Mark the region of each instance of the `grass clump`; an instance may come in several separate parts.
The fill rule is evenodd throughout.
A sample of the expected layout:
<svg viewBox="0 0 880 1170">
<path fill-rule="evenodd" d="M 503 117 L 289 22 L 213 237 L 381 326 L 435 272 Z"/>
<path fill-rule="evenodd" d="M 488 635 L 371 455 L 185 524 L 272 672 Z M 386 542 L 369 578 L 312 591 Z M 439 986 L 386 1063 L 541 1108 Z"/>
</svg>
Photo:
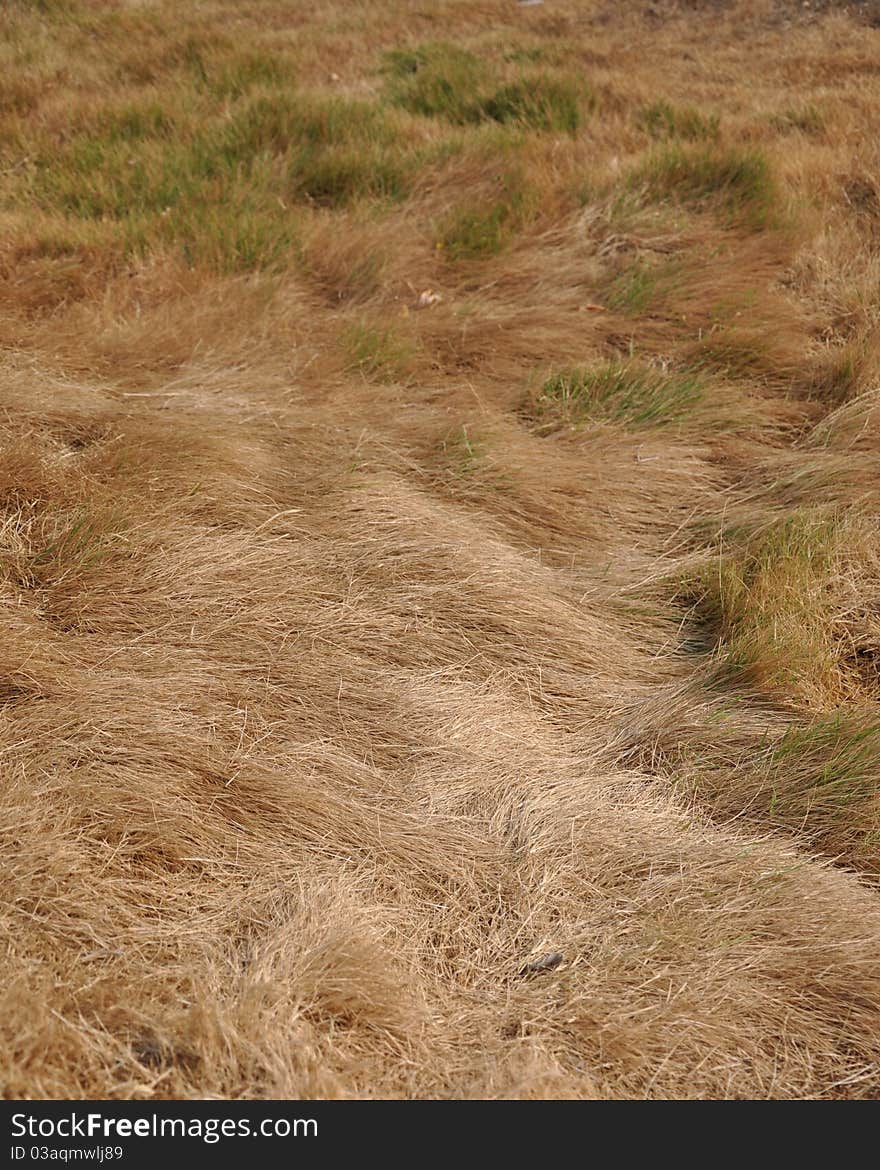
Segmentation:
<svg viewBox="0 0 880 1170">
<path fill-rule="evenodd" d="M 39 506 L 32 502 L 4 516 L 0 528 L 0 577 L 14 581 L 22 588 L 48 590 L 79 581 L 94 568 L 110 557 L 127 552 L 123 532 L 126 526 L 122 513 L 95 503 L 68 508 Z"/>
<path fill-rule="evenodd" d="M 627 268 L 612 280 L 607 289 L 605 300 L 609 308 L 630 314 L 639 314 L 647 312 L 672 291 L 679 280 L 678 266 L 673 264 L 651 265 L 636 263 Z"/>
<path fill-rule="evenodd" d="M 576 427 L 592 421 L 617 422 L 629 427 L 662 426 L 681 421 L 703 397 L 704 389 L 699 379 L 693 375 L 669 374 L 633 363 L 612 362 L 596 368 L 577 368 L 556 373 L 544 382 L 537 403 L 539 417 L 547 418 L 544 429 L 556 429 L 559 424 Z"/>
<path fill-rule="evenodd" d="M 419 116 L 441 117 L 455 124 L 465 124 L 477 120 L 474 115 L 480 93 L 489 82 L 486 68 L 482 60 L 467 50 L 445 43 L 423 45 L 415 50 L 394 50 L 385 56 L 388 97 L 393 104 Z"/>
<path fill-rule="evenodd" d="M 510 202 L 504 199 L 482 204 L 462 206 L 451 211 L 443 220 L 438 231 L 436 247 L 438 252 L 450 261 L 475 260 L 498 254 L 512 233 L 516 217 L 515 212 Z"/>
<path fill-rule="evenodd" d="M 490 195 L 461 204 L 448 212 L 439 223 L 436 238 L 436 249 L 439 255 L 452 262 L 478 260 L 498 254 L 534 214 L 537 204 L 535 193 L 514 173 L 503 180 L 501 193 L 494 197 Z"/>
<path fill-rule="evenodd" d="M 501 87 L 479 105 L 479 112 L 483 117 L 502 124 L 514 124 L 537 130 L 574 134 L 581 124 L 581 95 L 572 83 L 541 75 L 535 78 L 519 80 Z"/>
<path fill-rule="evenodd" d="M 211 266 L 224 271 L 245 270 L 273 262 L 294 236 L 289 201 L 341 208 L 359 200 L 384 200 L 402 197 L 417 159 L 416 152 L 401 143 L 384 110 L 363 102 L 281 93 L 244 99 L 222 116 L 211 97 L 199 116 L 190 116 L 183 104 L 151 102 L 103 112 L 93 123 L 81 129 L 62 151 L 40 156 L 28 192 L 42 210 L 84 221 L 117 223 L 119 237 L 130 251 L 145 252 L 155 245 L 182 247 L 188 260 L 211 258 Z"/>
<path fill-rule="evenodd" d="M 351 146 L 305 148 L 298 153 L 289 170 L 290 189 L 296 198 L 303 198 L 322 206 L 341 207 L 360 199 L 398 200 L 406 193 L 409 169 L 402 160 L 374 143 L 363 147 Z"/>
<path fill-rule="evenodd" d="M 810 135 L 820 134 L 825 129 L 825 117 L 821 110 L 813 104 L 797 108 L 789 108 L 770 116 L 770 124 L 777 130 L 783 133 L 799 132 Z"/>
<path fill-rule="evenodd" d="M 454 124 L 463 125 L 487 121 L 541 131 L 575 133 L 581 121 L 581 104 L 583 100 L 593 101 L 591 95 L 568 79 L 552 77 L 544 73 L 517 76 L 500 85 L 480 58 L 467 50 L 446 44 L 433 44 L 409 51 L 396 50 L 386 56 L 387 91 L 391 102 L 413 114 L 430 117 L 441 117 Z"/>
<path fill-rule="evenodd" d="M 691 603 L 702 624 L 714 631 L 721 677 L 781 698 L 801 700 L 836 692 L 840 682 L 835 634 L 835 587 L 843 528 L 838 517 L 803 509 L 753 528 L 727 529 L 720 542 L 717 555 L 688 577 L 681 593 Z"/>
<path fill-rule="evenodd" d="M 704 115 L 692 107 L 677 108 L 663 99 L 641 109 L 637 116 L 638 125 L 655 140 L 678 139 L 691 142 L 703 140 L 712 141 L 717 138 L 719 129 L 719 118 L 717 114 Z"/>
<path fill-rule="evenodd" d="M 178 246 L 188 266 L 228 274 L 277 269 L 299 242 L 300 221 L 276 205 L 256 198 L 243 189 L 236 189 L 228 206 L 215 202 L 189 203 L 172 217 L 162 218 L 145 228 L 133 225 L 127 237 L 131 250 L 143 253 L 156 241 L 165 240 L 169 246 Z"/>
<path fill-rule="evenodd" d="M 282 100 L 264 97 L 247 105 L 220 135 L 214 147 L 218 161 L 225 170 L 247 169 L 267 155 L 280 159 L 285 177 L 284 194 L 329 206 L 342 206 L 360 198 L 396 198 L 404 194 L 409 159 L 382 110 L 368 103 L 339 98 L 321 99 L 296 96 Z M 209 155 L 207 162 L 210 167 L 214 161 Z"/>
<path fill-rule="evenodd" d="M 722 328 L 709 331 L 687 348 L 687 362 L 693 369 L 723 376 L 731 379 L 763 376 L 775 370 L 777 378 L 788 371 L 781 371 L 774 364 L 773 338 L 769 334 L 756 330 L 729 328 Z"/>
<path fill-rule="evenodd" d="M 466 424 L 462 424 L 441 441 L 441 452 L 455 474 L 464 476 L 471 475 L 483 466 L 486 456 L 485 444 L 470 434 Z"/>
<path fill-rule="evenodd" d="M 201 81 L 205 89 L 218 99 L 226 101 L 239 99 L 255 89 L 269 90 L 292 86 L 295 77 L 292 64 L 283 58 L 269 54 L 253 52 L 237 54 L 212 68 L 206 67 Z"/>
<path fill-rule="evenodd" d="M 697 208 L 705 207 L 719 210 L 726 219 L 755 229 L 766 226 L 771 222 L 776 200 L 776 189 L 766 158 L 754 149 L 744 150 L 724 149 L 703 145 L 695 147 L 671 143 L 652 153 L 631 175 L 630 184 L 643 189 L 648 198 L 675 201 Z"/>
<path fill-rule="evenodd" d="M 347 369 L 358 371 L 369 380 L 386 383 L 402 380 L 411 372 L 416 354 L 415 346 L 408 338 L 402 337 L 393 326 L 382 327 L 362 322 L 351 327 L 344 336 L 344 345 L 347 358 Z"/>
<path fill-rule="evenodd" d="M 714 816 L 742 816 L 761 827 L 783 830 L 807 839 L 811 846 L 857 868 L 876 871 L 880 851 L 880 723 L 863 709 L 844 709 L 829 716 L 821 716 L 791 726 L 782 734 L 739 752 L 732 742 L 720 758 L 699 749 L 691 758 L 694 795 L 709 803 Z"/>
<path fill-rule="evenodd" d="M 794 823 L 824 821 L 830 827 L 842 817 L 848 816 L 852 805 L 876 797 L 880 788 L 880 725 L 838 714 L 801 728 L 790 728 L 772 752 L 766 766 L 766 784 L 769 791 L 769 811 Z"/>
</svg>

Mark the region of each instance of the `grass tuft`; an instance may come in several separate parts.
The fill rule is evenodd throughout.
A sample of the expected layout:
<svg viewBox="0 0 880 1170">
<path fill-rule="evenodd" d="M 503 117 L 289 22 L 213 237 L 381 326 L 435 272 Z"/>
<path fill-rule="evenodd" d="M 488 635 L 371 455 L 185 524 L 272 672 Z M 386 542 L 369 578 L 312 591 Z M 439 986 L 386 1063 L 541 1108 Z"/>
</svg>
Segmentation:
<svg viewBox="0 0 880 1170">
<path fill-rule="evenodd" d="M 411 51 L 396 50 L 386 55 L 385 68 L 388 95 L 392 103 L 416 115 L 443 118 L 454 124 L 463 125 L 485 121 L 516 125 L 529 129 L 573 134 L 581 124 L 581 104 L 593 104 L 592 94 L 566 77 L 555 78 L 545 73 L 523 75 L 498 85 L 485 62 L 471 52 L 446 44 L 433 44 Z"/>
<path fill-rule="evenodd" d="M 385 56 L 385 69 L 389 99 L 393 104 L 414 114 L 429 117 L 441 117 L 455 124 L 474 122 L 478 96 L 488 82 L 487 70 L 481 59 L 469 51 L 447 43 L 434 43 L 412 50 L 394 50 Z"/>
<path fill-rule="evenodd" d="M 637 114 L 637 124 L 654 140 L 714 141 L 719 134 L 720 120 L 717 114 L 704 115 L 692 107 L 676 108 L 663 99 L 643 108 Z"/>
<path fill-rule="evenodd" d="M 411 372 L 417 348 L 393 326 L 381 327 L 362 322 L 352 326 L 346 333 L 343 339 L 348 361 L 348 369 L 357 371 L 369 380 L 386 383 L 405 379 Z"/>
<path fill-rule="evenodd" d="M 630 176 L 631 186 L 643 189 L 649 199 L 674 201 L 697 208 L 710 208 L 719 211 L 726 220 L 756 229 L 767 226 L 771 223 L 777 200 L 776 190 L 767 159 L 755 149 L 737 150 L 706 146 L 695 147 L 669 144 L 651 154 Z"/>
<path fill-rule="evenodd" d="M 815 722 L 805 727 L 789 729 L 772 752 L 766 767 L 766 781 L 769 792 L 769 811 L 793 824 L 815 825 L 817 821 L 836 823 L 849 814 L 851 806 L 868 798 L 873 801 L 880 793 L 880 725 L 853 718 L 841 713 Z"/>
<path fill-rule="evenodd" d="M 542 429 L 555 429 L 560 425 L 578 427 L 593 421 L 616 422 L 629 427 L 662 426 L 682 421 L 703 398 L 704 388 L 698 377 L 688 374 L 666 373 L 633 363 L 614 362 L 595 368 L 576 368 L 557 373 L 544 382 L 536 404 L 538 415 L 544 420 Z"/>
<path fill-rule="evenodd" d="M 682 590 L 702 624 L 714 631 L 721 677 L 774 696 L 802 697 L 835 691 L 839 682 L 838 653 L 833 634 L 834 588 L 837 561 L 844 531 L 839 517 L 804 509 L 756 527 L 726 530 L 717 555 L 687 577 Z"/>
<path fill-rule="evenodd" d="M 130 251 L 141 253 L 153 246 L 180 246 L 188 261 L 199 256 L 221 271 L 247 270 L 265 264 L 271 267 L 296 234 L 290 201 L 340 208 L 360 200 L 392 200 L 402 197 L 418 160 L 417 152 L 402 143 L 383 109 L 364 102 L 281 93 L 265 94 L 240 101 L 228 115 L 191 122 L 184 107 L 154 101 L 107 111 L 75 135 L 61 152 L 45 152 L 38 160 L 29 190 L 43 210 L 87 221 L 118 223 L 119 237 Z"/>
<path fill-rule="evenodd" d="M 783 133 L 798 132 L 809 135 L 816 135 L 824 132 L 826 119 L 821 110 L 816 105 L 806 105 L 798 108 L 788 108 L 771 116 L 770 123 L 775 129 Z"/>
<path fill-rule="evenodd" d="M 502 124 L 510 123 L 537 130 L 574 134 L 581 124 L 581 95 L 572 83 L 543 76 L 514 82 L 501 87 L 479 105 L 478 110 L 482 116 Z"/>
<path fill-rule="evenodd" d="M 436 238 L 436 251 L 443 259 L 453 262 L 484 259 L 498 254 L 532 218 L 537 209 L 537 199 L 534 192 L 517 174 L 505 176 L 501 181 L 502 193 L 494 198 L 489 196 L 464 203 L 450 210 L 439 222 Z"/>
</svg>

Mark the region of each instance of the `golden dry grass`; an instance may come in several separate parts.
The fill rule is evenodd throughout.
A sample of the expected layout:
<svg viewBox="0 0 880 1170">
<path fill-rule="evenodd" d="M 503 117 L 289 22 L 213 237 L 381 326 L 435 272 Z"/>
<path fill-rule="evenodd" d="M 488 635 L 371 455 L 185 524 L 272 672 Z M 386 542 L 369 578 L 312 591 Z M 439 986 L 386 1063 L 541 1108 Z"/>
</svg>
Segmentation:
<svg viewBox="0 0 880 1170">
<path fill-rule="evenodd" d="M 0 14 L 0 561 L 2 565 L 0 1082 L 7 1097 L 865 1098 L 880 1093 L 880 492 L 880 149 L 874 127 L 880 35 L 872 9 L 764 2 L 619 5 L 600 0 L 285 3 L 281 0 L 9 0 Z"/>
</svg>

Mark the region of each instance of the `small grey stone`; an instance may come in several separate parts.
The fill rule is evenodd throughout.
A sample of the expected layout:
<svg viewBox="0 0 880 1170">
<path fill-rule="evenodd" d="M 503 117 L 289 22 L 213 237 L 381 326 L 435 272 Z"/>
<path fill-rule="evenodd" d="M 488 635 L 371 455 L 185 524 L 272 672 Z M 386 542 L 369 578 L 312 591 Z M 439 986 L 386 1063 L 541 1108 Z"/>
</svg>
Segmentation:
<svg viewBox="0 0 880 1170">
<path fill-rule="evenodd" d="M 528 963 L 521 969 L 520 975 L 525 976 L 555 969 L 562 963 L 564 956 L 562 952 L 552 952 Z"/>
</svg>

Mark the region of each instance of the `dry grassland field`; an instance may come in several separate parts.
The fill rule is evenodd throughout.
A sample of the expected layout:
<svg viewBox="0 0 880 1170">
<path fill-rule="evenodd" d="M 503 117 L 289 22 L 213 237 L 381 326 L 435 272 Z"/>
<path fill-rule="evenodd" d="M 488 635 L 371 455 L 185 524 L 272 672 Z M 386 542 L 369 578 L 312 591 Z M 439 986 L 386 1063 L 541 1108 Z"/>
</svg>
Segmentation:
<svg viewBox="0 0 880 1170">
<path fill-rule="evenodd" d="M 873 1098 L 880 1083 L 880 5 L 638 0 L 4 0 L 0 9 L 0 1084 L 6 1098 L 691 1098 Z"/>
</svg>

